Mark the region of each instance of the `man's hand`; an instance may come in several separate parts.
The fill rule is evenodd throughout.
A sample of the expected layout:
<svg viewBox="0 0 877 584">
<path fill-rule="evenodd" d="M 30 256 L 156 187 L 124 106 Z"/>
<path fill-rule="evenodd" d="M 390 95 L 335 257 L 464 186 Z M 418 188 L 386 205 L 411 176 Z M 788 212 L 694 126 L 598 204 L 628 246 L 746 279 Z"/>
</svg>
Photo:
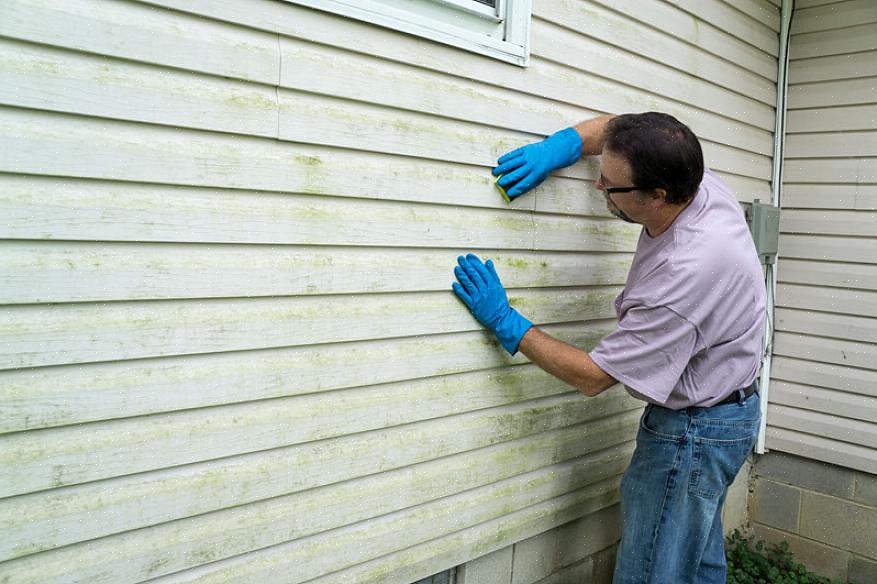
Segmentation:
<svg viewBox="0 0 877 584">
<path fill-rule="evenodd" d="M 494 332 L 502 345 L 510 354 L 514 355 L 523 336 L 533 325 L 509 305 L 506 293 L 490 259 L 485 265 L 475 254 L 468 254 L 467 257 L 458 256 L 458 266 L 453 270 L 458 281 L 451 284 L 454 291 L 481 324 Z"/>
<path fill-rule="evenodd" d="M 558 168 L 568 166 L 578 161 L 582 154 L 582 141 L 575 128 L 567 128 L 537 143 L 527 145 L 512 151 L 499 158 L 498 165 L 492 172 L 494 176 L 504 175 L 497 182 L 505 190 L 510 199 L 517 197 L 542 183 L 549 174 Z"/>
</svg>

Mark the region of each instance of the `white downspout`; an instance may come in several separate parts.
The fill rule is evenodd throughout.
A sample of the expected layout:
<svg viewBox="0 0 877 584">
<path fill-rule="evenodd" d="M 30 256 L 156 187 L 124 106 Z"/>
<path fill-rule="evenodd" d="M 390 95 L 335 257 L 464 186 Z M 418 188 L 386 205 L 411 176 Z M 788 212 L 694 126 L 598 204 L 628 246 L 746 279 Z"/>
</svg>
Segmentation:
<svg viewBox="0 0 877 584">
<path fill-rule="evenodd" d="M 781 10 L 781 23 L 777 86 L 777 98 L 772 185 L 772 205 L 781 209 L 783 158 L 787 101 L 788 52 L 790 28 L 793 9 L 793 0 L 783 0 Z M 777 284 L 777 259 L 771 264 L 766 264 L 767 312 L 767 321 L 765 329 L 763 360 L 760 380 L 761 424 L 755 453 L 763 454 L 767 451 L 765 447 L 768 402 L 773 348 L 775 299 Z"/>
</svg>

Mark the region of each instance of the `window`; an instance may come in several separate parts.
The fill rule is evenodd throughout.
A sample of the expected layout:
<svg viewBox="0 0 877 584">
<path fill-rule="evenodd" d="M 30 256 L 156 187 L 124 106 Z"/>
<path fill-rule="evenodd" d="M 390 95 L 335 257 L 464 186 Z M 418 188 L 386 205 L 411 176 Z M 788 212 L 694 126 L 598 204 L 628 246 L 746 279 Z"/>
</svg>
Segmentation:
<svg viewBox="0 0 877 584">
<path fill-rule="evenodd" d="M 529 29 L 532 0 L 286 0 L 294 3 L 354 18 L 461 48 L 525 67 L 529 61 Z"/>
</svg>

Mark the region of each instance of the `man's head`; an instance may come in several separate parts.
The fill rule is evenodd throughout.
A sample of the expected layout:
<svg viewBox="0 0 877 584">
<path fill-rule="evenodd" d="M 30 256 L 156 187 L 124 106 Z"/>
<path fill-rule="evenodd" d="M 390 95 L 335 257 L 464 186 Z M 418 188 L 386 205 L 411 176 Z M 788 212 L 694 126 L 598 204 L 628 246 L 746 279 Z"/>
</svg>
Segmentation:
<svg viewBox="0 0 877 584">
<path fill-rule="evenodd" d="M 627 160 L 632 172 L 631 178 L 637 186 L 663 189 L 667 192 L 666 200 L 668 204 L 684 204 L 694 196 L 702 179 L 704 167 L 702 149 L 697 138 L 689 128 L 670 115 L 657 112 L 649 112 L 640 114 L 626 114 L 615 117 L 607 125 L 605 130 L 604 151 L 609 150 Z"/>
<path fill-rule="evenodd" d="M 600 177 L 596 187 L 608 191 L 607 200 L 611 212 L 625 221 L 648 224 L 654 211 L 662 215 L 674 208 L 685 206 L 695 195 L 703 176 L 703 156 L 699 141 L 689 128 L 670 115 L 654 112 L 639 114 L 625 114 L 612 119 L 606 126 Z"/>
</svg>

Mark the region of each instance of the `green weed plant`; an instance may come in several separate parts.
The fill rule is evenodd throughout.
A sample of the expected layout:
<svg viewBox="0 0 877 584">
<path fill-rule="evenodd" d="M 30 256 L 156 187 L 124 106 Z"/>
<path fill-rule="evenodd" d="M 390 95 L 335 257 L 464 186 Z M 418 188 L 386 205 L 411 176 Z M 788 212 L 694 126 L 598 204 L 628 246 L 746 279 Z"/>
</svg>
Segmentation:
<svg viewBox="0 0 877 584">
<path fill-rule="evenodd" d="M 848 584 L 841 581 L 819 576 L 807 570 L 805 566 L 794 561 L 794 554 L 790 552 L 788 542 L 784 541 L 778 544 L 766 544 L 762 539 L 754 543 L 754 536 L 744 537 L 740 530 L 736 530 L 728 537 L 726 546 L 727 570 L 727 584 Z"/>
</svg>

